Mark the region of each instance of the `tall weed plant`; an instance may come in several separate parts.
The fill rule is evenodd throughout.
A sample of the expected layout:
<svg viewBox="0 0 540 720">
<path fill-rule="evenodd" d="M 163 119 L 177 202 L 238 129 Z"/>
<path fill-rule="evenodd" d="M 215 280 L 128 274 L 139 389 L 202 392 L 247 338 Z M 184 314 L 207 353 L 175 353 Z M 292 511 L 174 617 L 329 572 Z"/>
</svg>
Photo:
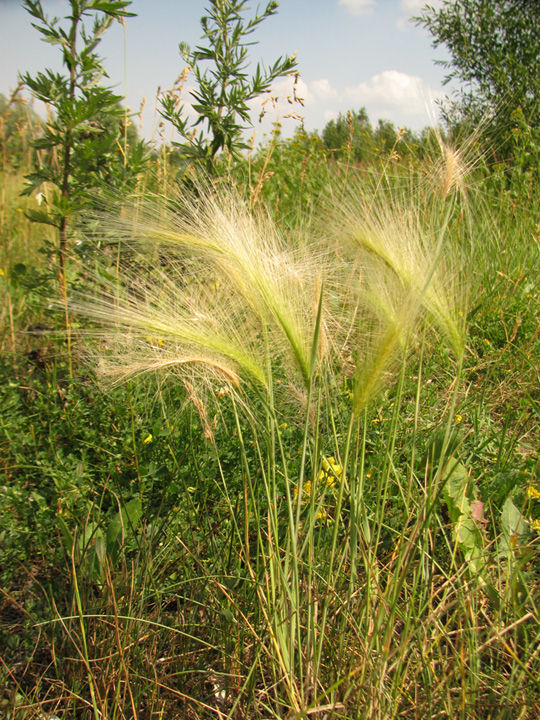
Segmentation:
<svg viewBox="0 0 540 720">
<path fill-rule="evenodd" d="M 159 530 L 159 551 L 152 560 L 152 568 L 182 593 L 184 610 L 178 633 L 199 648 L 199 660 L 191 666 L 187 655 L 163 658 L 168 674 L 181 673 L 189 690 L 182 696 L 198 716 L 387 718 L 400 716 L 507 717 L 533 704 L 537 686 L 539 625 L 534 594 L 526 570 L 530 557 L 526 516 L 514 505 L 488 530 L 459 414 L 470 289 L 471 247 L 458 240 L 474 238 L 472 200 L 467 191 L 467 163 L 459 152 L 443 146 L 443 157 L 419 174 L 393 180 L 386 167 L 376 179 L 330 190 L 318 230 L 286 238 L 263 210 L 253 210 L 233 193 L 203 183 L 175 199 L 147 196 L 93 219 L 102 253 L 86 271 L 87 290 L 71 297 L 71 310 L 95 325 L 89 351 L 103 380 L 117 384 L 150 372 L 182 384 L 193 451 L 188 482 L 176 487 L 177 517 Z M 95 711 L 101 714 L 92 665 L 83 646 Z M 434 372 L 439 416 L 429 417 Z M 84 605 L 77 603 L 80 633 L 86 626 Z M 127 609 L 121 623 L 138 623 Z M 125 688 L 135 682 L 126 666 Z M 175 694 L 167 682 L 160 690 Z"/>
</svg>

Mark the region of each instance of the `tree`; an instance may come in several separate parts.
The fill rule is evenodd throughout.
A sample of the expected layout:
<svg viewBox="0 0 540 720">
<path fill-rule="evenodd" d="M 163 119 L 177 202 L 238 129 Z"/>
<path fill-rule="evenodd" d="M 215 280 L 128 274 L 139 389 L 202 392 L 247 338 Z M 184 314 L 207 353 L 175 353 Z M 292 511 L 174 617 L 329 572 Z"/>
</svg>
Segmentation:
<svg viewBox="0 0 540 720">
<path fill-rule="evenodd" d="M 401 128 L 397 129 L 391 121 L 384 119 L 379 119 L 375 127 L 371 124 L 365 106 L 358 111 L 348 111 L 345 115 L 340 113 L 337 119 L 329 121 L 322 131 L 322 141 L 325 148 L 337 159 L 355 160 L 357 163 L 372 160 L 376 154 L 386 155 L 396 152 L 400 154 L 409 152 L 409 141 L 416 142 L 416 138 L 412 132 Z"/>
<path fill-rule="evenodd" d="M 365 107 L 357 111 L 348 111 L 344 116 L 341 112 L 336 120 L 330 120 L 322 131 L 322 139 L 324 147 L 331 152 L 335 158 L 348 157 L 360 161 L 369 159 L 373 152 L 373 129 Z"/>
<path fill-rule="evenodd" d="M 40 209 L 26 211 L 30 220 L 51 225 L 58 229 L 58 245 L 52 250 L 58 261 L 58 279 L 60 296 L 64 304 L 69 366 L 71 376 L 71 340 L 67 301 L 66 266 L 70 229 L 73 221 L 91 202 L 91 190 L 125 181 L 128 168 L 127 116 L 120 103 L 122 98 L 100 83 L 103 77 L 107 77 L 102 62 L 95 52 L 103 34 L 113 22 L 134 15 L 126 10 L 132 0 L 69 0 L 71 13 L 65 17 L 67 28 L 61 27 L 59 18 L 48 19 L 39 0 L 24 0 L 23 6 L 37 22 L 31 23 L 48 43 L 59 46 L 67 75 L 47 69 L 33 77 L 27 73 L 21 79 L 36 98 L 47 104 L 49 116 L 41 135 L 31 143 L 38 150 L 36 168 L 27 178 L 26 195 L 43 188 L 45 201 Z M 139 145 L 132 153 L 134 167 L 140 168 L 144 157 L 143 144 Z M 88 29 L 84 21 L 87 16 L 93 16 L 92 28 Z"/>
<path fill-rule="evenodd" d="M 190 93 L 194 99 L 193 110 L 199 115 L 194 122 L 186 117 L 178 93 L 169 92 L 162 99 L 162 115 L 173 124 L 184 140 L 181 146 L 185 156 L 200 163 L 209 172 L 214 171 L 215 159 L 220 151 L 226 150 L 237 159 L 249 146 L 242 137 L 243 131 L 251 125 L 248 102 L 269 91 L 273 80 L 291 73 L 297 64 L 294 56 L 280 57 L 267 70 L 260 62 L 256 66 L 254 74 L 249 80 L 246 72 L 249 64 L 247 48 L 255 43 L 246 40 L 265 19 L 275 14 L 278 8 L 278 0 L 271 0 L 261 14 L 257 14 L 251 19 L 244 19 L 243 14 L 247 7 L 247 0 L 210 0 L 208 15 L 201 18 L 204 39 L 208 41 L 207 46 L 200 45 L 193 51 L 184 43 L 180 44 L 180 54 L 193 72 L 197 88 Z M 200 64 L 204 61 L 210 63 L 210 67 L 205 69 Z M 206 123 L 206 128 L 198 128 Z"/>
<path fill-rule="evenodd" d="M 426 6 L 420 16 L 414 18 L 417 25 L 421 25 L 432 34 L 434 48 L 446 45 L 451 57 L 450 61 L 436 61 L 449 70 L 444 83 L 455 80 L 462 84 L 457 101 L 446 109 L 447 119 L 477 123 L 483 117 L 493 115 L 492 127 L 501 139 L 501 130 L 508 129 L 508 118 L 512 111 L 520 109 L 528 123 L 537 129 L 540 125 L 538 110 L 540 98 L 540 3 L 527 0 L 443 0 L 439 7 Z M 496 114 L 503 107 L 505 112 Z"/>
<path fill-rule="evenodd" d="M 47 162 L 38 162 L 34 172 L 27 176 L 28 185 L 24 193 L 29 194 L 46 183 L 54 189 L 47 197 L 47 204 L 38 211 L 30 211 L 30 219 L 57 227 L 59 235 L 58 255 L 60 263 L 59 276 L 61 291 L 65 295 L 65 263 L 67 251 L 69 223 L 89 202 L 89 190 L 110 181 L 118 165 L 125 166 L 127 143 L 121 144 L 125 133 L 125 112 L 120 103 L 122 98 L 100 83 L 102 77 L 107 77 L 102 63 L 95 50 L 105 32 L 114 20 L 119 20 L 134 15 L 126 10 L 132 0 L 69 0 L 71 14 L 65 18 L 68 22 L 67 30 L 61 27 L 59 18 L 48 19 L 39 0 L 24 0 L 24 7 L 37 22 L 32 24 L 42 35 L 44 41 L 60 47 L 67 74 L 63 75 L 47 69 L 34 77 L 24 73 L 22 80 L 36 98 L 47 104 L 51 111 L 40 137 L 33 142 L 34 148 L 47 153 Z M 93 14 L 93 25 L 89 31 L 84 23 L 84 18 Z M 140 149 L 136 157 L 141 158 Z"/>
</svg>

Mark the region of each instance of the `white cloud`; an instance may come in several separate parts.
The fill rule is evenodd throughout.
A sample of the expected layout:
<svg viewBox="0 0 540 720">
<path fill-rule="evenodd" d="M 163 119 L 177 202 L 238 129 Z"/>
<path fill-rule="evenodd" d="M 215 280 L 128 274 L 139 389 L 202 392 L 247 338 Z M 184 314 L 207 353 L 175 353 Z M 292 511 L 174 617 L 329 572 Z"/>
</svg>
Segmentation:
<svg viewBox="0 0 540 720">
<path fill-rule="evenodd" d="M 406 31 L 412 28 L 411 17 L 420 15 L 425 5 L 428 4 L 435 9 L 437 9 L 442 6 L 443 0 L 400 0 L 400 9 L 406 14 L 396 20 L 396 25 L 400 31 Z"/>
<path fill-rule="evenodd" d="M 439 92 L 432 93 L 419 76 L 413 76 L 394 70 L 388 70 L 374 76 L 368 81 L 345 89 L 345 96 L 348 102 L 358 105 L 364 105 L 379 108 L 379 112 L 383 109 L 394 108 L 407 115 L 421 115 L 426 113 L 426 107 L 432 104 L 432 100 L 444 94 Z"/>
<path fill-rule="evenodd" d="M 376 0 L 339 0 L 338 4 L 345 7 L 346 11 L 354 15 L 371 15 L 376 4 Z"/>
<path fill-rule="evenodd" d="M 365 105 L 372 122 L 381 117 L 403 124 L 416 125 L 427 119 L 431 120 L 434 113 L 434 101 L 444 97 L 444 92 L 431 90 L 420 76 L 406 74 L 396 70 L 386 70 L 357 85 L 341 88 L 334 86 L 328 78 L 321 78 L 306 84 L 301 78 L 297 79 L 295 88 L 296 96 L 302 98 L 310 116 L 319 118 L 318 125 L 324 124 L 337 117 L 339 112 L 344 112 L 348 109 L 358 109 Z M 281 98 L 274 107 L 267 103 L 266 107 L 269 117 L 273 115 L 281 120 L 291 113 L 305 113 L 299 105 L 290 101 L 293 97 L 293 78 L 285 78 L 275 82 L 272 88 L 272 97 Z"/>
<path fill-rule="evenodd" d="M 322 100 L 334 98 L 338 97 L 338 91 L 332 87 L 328 79 L 322 78 L 321 80 L 312 81 L 309 85 L 309 89 L 313 95 L 316 100 Z"/>
</svg>

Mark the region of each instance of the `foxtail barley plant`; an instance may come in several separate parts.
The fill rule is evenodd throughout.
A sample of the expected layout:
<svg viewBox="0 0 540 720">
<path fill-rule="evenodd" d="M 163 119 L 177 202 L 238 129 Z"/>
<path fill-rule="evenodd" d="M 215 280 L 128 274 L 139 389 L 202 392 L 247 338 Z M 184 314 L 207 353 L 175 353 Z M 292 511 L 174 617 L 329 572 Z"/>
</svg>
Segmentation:
<svg viewBox="0 0 540 720">
<path fill-rule="evenodd" d="M 150 197 L 99 217 L 95 266 L 87 268 L 87 289 L 71 298 L 72 312 L 93 320 L 95 338 L 86 345 L 103 380 L 116 383 L 147 373 L 172 375 L 182 383 L 218 464 L 220 490 L 237 569 L 207 576 L 208 582 L 228 608 L 238 645 L 208 671 L 224 679 L 215 694 L 218 717 L 358 718 L 423 717 L 468 717 L 490 693 L 515 627 L 510 623 L 491 626 L 484 591 L 490 577 L 476 579 L 466 561 L 464 536 L 448 525 L 440 511 L 446 486 L 455 487 L 464 466 L 452 429 L 465 349 L 468 290 L 466 262 L 455 242 L 455 229 L 463 220 L 466 169 L 458 153 L 446 150 L 441 164 L 432 167 L 429 181 L 392 183 L 386 174 L 371 188 L 364 180 L 325 205 L 319 228 L 291 242 L 264 213 L 253 213 L 235 193 L 204 186 L 173 200 Z M 446 346 L 450 359 L 445 416 L 437 421 L 443 437 L 438 451 L 424 454 L 423 377 L 425 358 Z M 227 427 L 238 460 L 234 478 L 223 462 L 221 423 Z M 511 689 L 530 673 L 525 664 L 512 676 Z M 217 642 L 213 627 L 198 628 L 207 642 Z M 498 699 L 507 703 L 511 690 L 505 689 Z"/>
</svg>

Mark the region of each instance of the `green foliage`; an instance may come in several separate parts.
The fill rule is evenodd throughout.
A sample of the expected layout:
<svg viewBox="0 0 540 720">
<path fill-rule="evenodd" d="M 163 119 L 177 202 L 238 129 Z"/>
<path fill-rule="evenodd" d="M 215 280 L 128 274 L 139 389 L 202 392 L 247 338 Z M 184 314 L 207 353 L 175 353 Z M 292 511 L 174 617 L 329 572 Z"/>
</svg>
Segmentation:
<svg viewBox="0 0 540 720">
<path fill-rule="evenodd" d="M 322 140 L 325 147 L 337 158 L 345 156 L 358 161 L 370 159 L 373 149 L 373 130 L 366 109 L 362 108 L 359 112 L 349 111 L 346 116 L 339 114 L 337 120 L 330 120 L 322 132 Z"/>
<path fill-rule="evenodd" d="M 210 0 L 208 15 L 202 17 L 201 24 L 207 44 L 199 46 L 193 51 L 183 42 L 180 46 L 181 55 L 193 72 L 197 88 L 191 93 L 194 100 L 193 109 L 198 116 L 194 123 L 184 115 L 179 96 L 172 91 L 162 99 L 162 115 L 173 124 L 184 140 L 181 148 L 186 158 L 199 162 L 206 171 L 213 172 L 216 157 L 220 151 L 226 150 L 232 157 L 239 159 L 243 150 L 250 147 L 242 137 L 243 132 L 250 124 L 248 102 L 267 92 L 275 79 L 291 73 L 297 64 L 294 57 L 281 57 L 267 68 L 259 62 L 252 77 L 248 79 L 246 72 L 249 64 L 248 47 L 254 44 L 249 37 L 263 21 L 277 12 L 278 0 L 271 0 L 263 11 L 246 20 L 243 15 L 247 8 L 247 0 Z M 201 62 L 210 62 L 210 69 L 203 69 Z M 197 131 L 199 126 L 205 124 L 206 128 Z"/>
<path fill-rule="evenodd" d="M 494 173 L 502 172 L 504 179 L 502 187 L 508 190 L 513 199 L 522 203 L 527 200 L 531 207 L 535 206 L 539 183 L 536 169 L 539 165 L 540 157 L 540 133 L 526 121 L 522 109 L 518 108 L 510 115 L 511 136 L 508 142 L 508 151 L 512 160 L 511 165 L 503 166 L 495 165 Z"/>
<path fill-rule="evenodd" d="M 362 163 L 373 161 L 377 156 L 386 157 L 393 153 L 396 157 L 410 153 L 411 144 L 419 141 L 415 134 L 404 128 L 396 129 L 391 121 L 380 119 L 374 128 L 371 123 L 365 107 L 358 111 L 348 111 L 346 115 L 340 113 L 337 119 L 329 121 L 323 130 L 321 136 L 324 146 L 330 153 L 332 158 Z"/>
<path fill-rule="evenodd" d="M 32 220 L 51 224 L 58 228 L 60 236 L 60 255 L 63 262 L 67 247 L 67 229 L 82 209 L 91 203 L 91 189 L 110 185 L 121 187 L 129 178 L 130 173 L 138 173 L 143 159 L 142 145 L 133 151 L 133 167 L 128 164 L 128 145 L 124 142 L 126 115 L 120 104 L 121 97 L 99 83 L 106 74 L 102 63 L 95 51 L 104 33 L 114 21 L 133 15 L 127 11 L 130 1 L 100 2 L 96 0 L 70 0 L 71 14 L 65 18 L 69 21 L 67 28 L 62 27 L 58 18 L 48 19 L 39 1 L 25 0 L 24 7 L 35 20 L 33 25 L 41 34 L 44 41 L 60 48 L 63 63 L 68 73 L 64 75 L 47 69 L 33 77 L 26 73 L 21 78 L 33 95 L 51 108 L 51 116 L 33 145 L 38 151 L 37 167 L 28 177 L 27 194 L 41 188 L 45 202 L 43 208 L 32 214 Z M 84 18 L 94 14 L 91 30 L 84 25 Z"/>
<path fill-rule="evenodd" d="M 247 165 L 241 168 L 246 173 L 240 187 L 246 187 L 245 193 L 253 205 L 261 204 L 277 218 L 282 218 L 291 229 L 305 227 L 317 207 L 320 197 L 334 180 L 328 162 L 328 154 L 317 133 L 308 133 L 302 128 L 297 129 L 291 138 L 283 138 L 277 127 L 277 132 L 251 156 Z M 297 208 L 302 208 L 303 212 L 299 213 Z"/>
<path fill-rule="evenodd" d="M 464 87 L 458 93 L 458 101 L 450 110 L 449 119 L 467 122 L 468 127 L 475 127 L 482 117 L 491 117 L 495 141 L 500 145 L 508 138 L 509 127 L 507 118 L 509 113 L 520 108 L 531 127 L 538 129 L 538 105 L 540 101 L 540 4 L 523 0 L 444 0 L 436 7 L 427 5 L 415 21 L 432 33 L 434 48 L 444 44 L 452 57 L 449 61 L 438 61 L 449 71 L 445 82 L 456 81 Z"/>
</svg>

